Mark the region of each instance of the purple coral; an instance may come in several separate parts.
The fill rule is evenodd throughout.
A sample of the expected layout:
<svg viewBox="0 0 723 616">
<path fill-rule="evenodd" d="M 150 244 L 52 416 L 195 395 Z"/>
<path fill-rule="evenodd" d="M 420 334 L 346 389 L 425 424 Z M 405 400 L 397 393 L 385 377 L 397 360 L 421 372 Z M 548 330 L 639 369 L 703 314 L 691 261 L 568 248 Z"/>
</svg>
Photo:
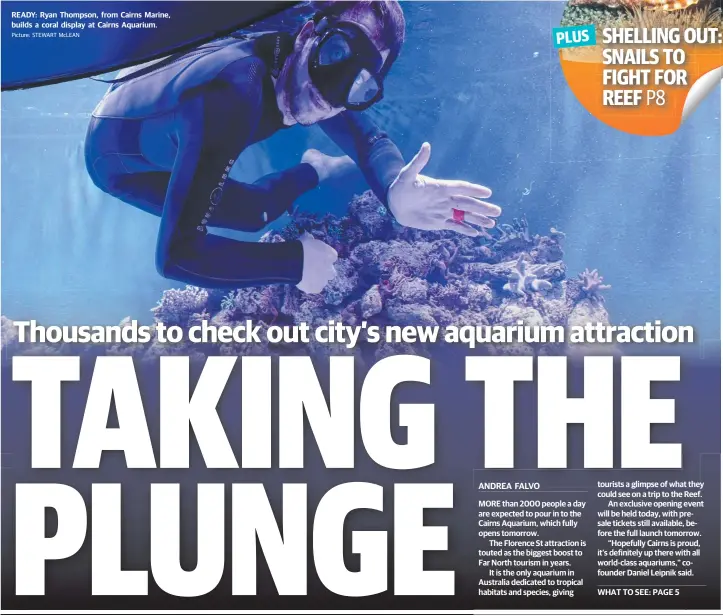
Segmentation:
<svg viewBox="0 0 723 616">
<path fill-rule="evenodd" d="M 511 224 L 507 223 L 500 224 L 496 227 L 497 233 L 497 237 L 493 239 L 495 249 L 503 252 L 507 252 L 525 250 L 534 244 L 534 239 L 530 234 L 527 220 L 524 215 L 521 219 L 514 218 Z"/>
<path fill-rule="evenodd" d="M 590 270 L 586 268 L 578 277 L 583 295 L 589 299 L 602 303 L 604 303 L 604 298 L 601 294 L 601 291 L 609 290 L 612 285 L 603 284 L 603 277 L 599 275 L 597 269 Z"/>
<path fill-rule="evenodd" d="M 164 292 L 158 304 L 152 310 L 154 316 L 157 321 L 169 326 L 176 325 L 186 327 L 191 319 L 203 313 L 207 306 L 208 300 L 208 290 L 189 285 L 182 289 L 169 289 Z"/>
</svg>

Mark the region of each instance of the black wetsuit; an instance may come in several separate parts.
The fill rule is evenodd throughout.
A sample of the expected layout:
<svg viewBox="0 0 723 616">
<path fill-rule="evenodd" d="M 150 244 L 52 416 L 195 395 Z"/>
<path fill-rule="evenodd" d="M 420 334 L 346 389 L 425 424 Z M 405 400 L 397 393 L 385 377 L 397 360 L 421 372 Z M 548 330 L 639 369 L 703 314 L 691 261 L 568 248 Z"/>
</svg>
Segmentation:
<svg viewBox="0 0 723 616">
<path fill-rule="evenodd" d="M 298 283 L 302 276 L 303 252 L 300 241 L 277 243 L 242 242 L 207 233 L 207 226 L 246 231 L 258 231 L 290 209 L 296 198 L 318 185 L 318 175 L 310 164 L 300 164 L 281 173 L 268 175 L 249 185 L 227 178 L 238 155 L 251 144 L 262 141 L 284 127 L 271 80 L 271 66 L 255 54 L 250 42 L 229 39 L 215 42 L 151 68 L 139 70 L 124 81 L 114 84 L 93 113 L 86 140 L 86 165 L 96 186 L 121 200 L 161 217 L 156 256 L 157 269 L 163 276 L 202 287 L 233 288 L 257 284 Z M 387 190 L 404 163 L 397 147 L 365 114 L 346 111 L 318 125 L 356 161 L 376 195 L 385 204 Z"/>
</svg>

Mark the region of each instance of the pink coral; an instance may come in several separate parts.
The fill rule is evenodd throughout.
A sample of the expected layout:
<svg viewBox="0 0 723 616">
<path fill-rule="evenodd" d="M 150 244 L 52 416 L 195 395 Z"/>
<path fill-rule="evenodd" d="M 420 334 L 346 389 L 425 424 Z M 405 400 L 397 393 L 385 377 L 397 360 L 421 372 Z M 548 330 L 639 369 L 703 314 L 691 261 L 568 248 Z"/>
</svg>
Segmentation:
<svg viewBox="0 0 723 616">
<path fill-rule="evenodd" d="M 604 299 L 600 293 L 602 291 L 611 289 L 611 285 L 603 284 L 603 277 L 599 275 L 597 269 L 591 270 L 587 269 L 578 276 L 581 283 L 581 291 L 589 298 L 604 303 Z"/>
</svg>

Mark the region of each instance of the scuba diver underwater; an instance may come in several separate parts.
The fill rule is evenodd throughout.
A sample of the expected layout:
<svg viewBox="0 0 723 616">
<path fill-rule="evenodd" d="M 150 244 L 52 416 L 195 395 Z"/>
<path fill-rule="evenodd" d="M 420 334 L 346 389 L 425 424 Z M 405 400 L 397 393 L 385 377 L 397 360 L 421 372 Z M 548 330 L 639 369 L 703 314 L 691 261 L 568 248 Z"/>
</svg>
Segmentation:
<svg viewBox="0 0 723 616">
<path fill-rule="evenodd" d="M 374 193 L 401 225 L 422 230 L 449 230 L 473 237 L 480 233 L 477 227 L 492 228 L 501 208 L 482 200 L 492 195 L 487 187 L 464 181 L 435 179 L 421 174 L 431 155 L 431 146 L 426 142 L 407 165 L 393 140 L 363 112 L 382 98 L 385 78 L 401 49 L 405 33 L 405 18 L 397 0 L 314 2 L 315 15 L 294 34 L 274 31 L 253 37 L 233 35 L 118 75 L 92 114 L 85 145 L 86 167 L 95 185 L 111 196 L 161 217 L 155 257 L 157 270 L 164 277 L 200 287 L 229 289 L 266 284 L 293 284 L 306 293 L 319 293 L 335 275 L 336 250 L 307 234 L 297 240 L 277 243 L 242 241 L 208 233 L 208 226 L 246 232 L 260 230 L 291 210 L 296 199 L 328 179 L 342 174 L 357 165 Z M 305 151 L 298 165 L 247 184 L 228 177 L 237 158 L 245 148 L 295 124 L 306 126 L 317 124 L 348 155 L 331 157 L 313 149 Z"/>
</svg>

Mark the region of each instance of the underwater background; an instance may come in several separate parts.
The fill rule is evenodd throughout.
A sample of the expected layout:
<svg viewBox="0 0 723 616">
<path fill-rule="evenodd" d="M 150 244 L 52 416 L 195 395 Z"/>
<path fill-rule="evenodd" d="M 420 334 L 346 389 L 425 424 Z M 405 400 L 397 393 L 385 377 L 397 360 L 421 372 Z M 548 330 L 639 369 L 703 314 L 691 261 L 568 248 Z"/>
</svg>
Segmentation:
<svg viewBox="0 0 723 616">
<path fill-rule="evenodd" d="M 409 159 L 426 139 L 432 144 L 432 158 L 424 173 L 438 178 L 459 178 L 487 185 L 494 191 L 491 200 L 503 208 L 501 223 L 526 215 L 531 233 L 546 234 L 552 226 L 566 233 L 565 256 L 569 276 L 596 267 L 613 288 L 605 293 L 611 323 L 633 324 L 659 318 L 668 323 L 695 325 L 700 342 L 720 339 L 721 90 L 713 91 L 675 135 L 659 138 L 630 136 L 603 125 L 582 108 L 566 85 L 551 39 L 551 29 L 559 25 L 564 2 L 403 2 L 407 23 L 407 42 L 385 85 L 385 99 L 370 111 Z M 2 105 L 2 314 L 13 319 L 35 319 L 45 324 L 115 324 L 127 316 L 149 323 L 163 290 L 184 285 L 159 277 L 153 264 L 158 220 L 101 192 L 91 183 L 84 166 L 83 143 L 89 115 L 108 85 L 86 80 L 3 94 Z M 340 153 L 318 128 L 295 127 L 247 150 L 239 157 L 233 176 L 248 181 L 297 163 L 306 148 L 316 147 L 331 154 Z M 320 188 L 297 201 L 304 211 L 343 213 L 353 195 L 367 189 L 360 173 Z M 299 15 L 288 15 L 258 27 L 272 29 L 279 20 L 292 21 Z"/>
</svg>

